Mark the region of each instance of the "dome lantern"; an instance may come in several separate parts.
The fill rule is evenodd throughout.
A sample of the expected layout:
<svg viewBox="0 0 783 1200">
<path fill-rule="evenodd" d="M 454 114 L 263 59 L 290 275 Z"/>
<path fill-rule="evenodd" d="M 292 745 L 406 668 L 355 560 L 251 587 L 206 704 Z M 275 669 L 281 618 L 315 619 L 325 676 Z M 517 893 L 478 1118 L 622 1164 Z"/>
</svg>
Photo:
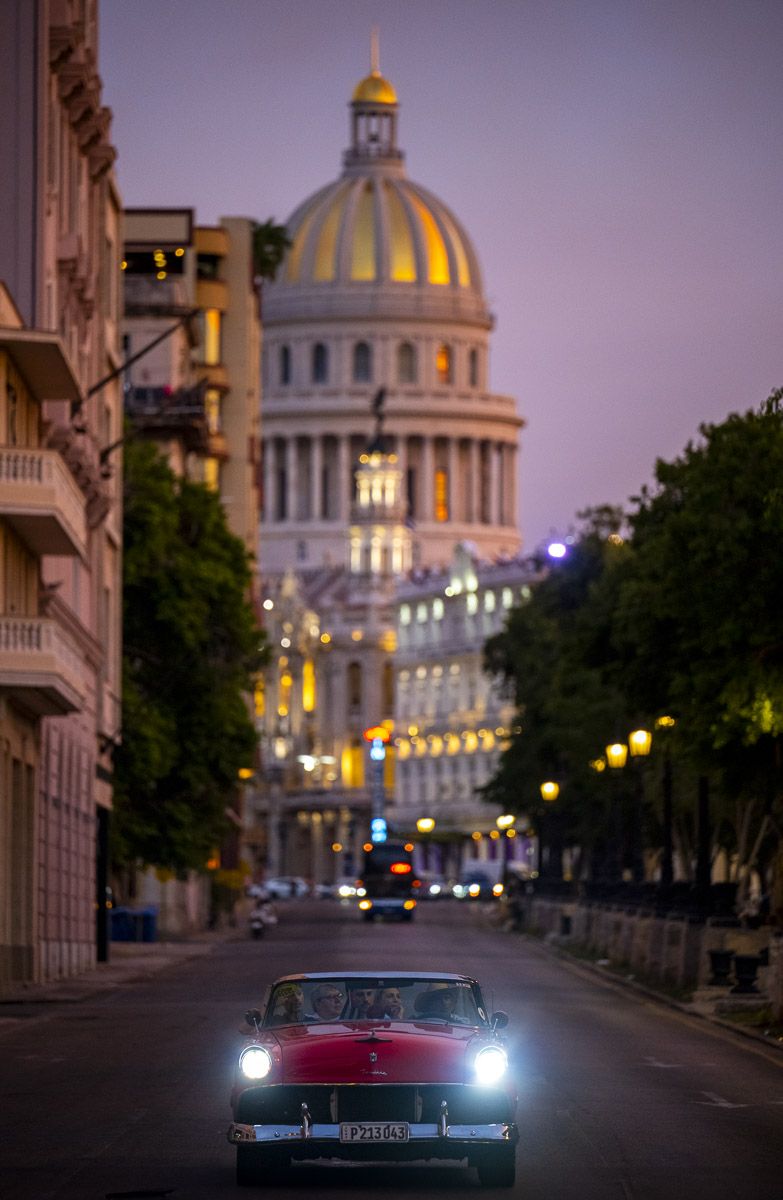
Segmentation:
<svg viewBox="0 0 783 1200">
<path fill-rule="evenodd" d="M 404 155 L 396 146 L 397 96 L 394 87 L 380 72 L 377 29 L 373 29 L 371 35 L 371 72 L 359 82 L 354 90 L 351 101 L 351 124 L 352 144 L 343 157 L 346 169 L 366 166 L 371 162 L 401 163 Z"/>
</svg>

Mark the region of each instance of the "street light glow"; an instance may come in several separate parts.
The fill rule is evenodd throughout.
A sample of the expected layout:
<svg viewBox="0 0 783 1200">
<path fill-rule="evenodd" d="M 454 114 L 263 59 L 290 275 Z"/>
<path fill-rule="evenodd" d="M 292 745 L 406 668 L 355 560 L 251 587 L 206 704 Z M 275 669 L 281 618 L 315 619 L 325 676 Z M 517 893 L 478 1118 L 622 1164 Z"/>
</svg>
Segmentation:
<svg viewBox="0 0 783 1200">
<path fill-rule="evenodd" d="M 432 817 L 422 817 L 417 820 L 416 824 L 417 830 L 421 833 L 430 833 L 434 830 L 436 822 Z"/>
<path fill-rule="evenodd" d="M 540 785 L 540 792 L 543 799 L 548 802 L 553 802 L 558 798 L 560 790 L 559 784 L 554 781 L 546 781 Z"/>
<path fill-rule="evenodd" d="M 567 547 L 563 542 L 555 541 L 549 544 L 547 548 L 547 552 L 550 557 L 554 559 L 560 559 L 564 558 L 567 552 Z"/>
<path fill-rule="evenodd" d="M 610 767 L 616 769 L 624 767 L 627 759 L 628 751 L 628 746 L 624 743 L 615 743 L 607 745 L 605 749 L 606 759 Z"/>
</svg>

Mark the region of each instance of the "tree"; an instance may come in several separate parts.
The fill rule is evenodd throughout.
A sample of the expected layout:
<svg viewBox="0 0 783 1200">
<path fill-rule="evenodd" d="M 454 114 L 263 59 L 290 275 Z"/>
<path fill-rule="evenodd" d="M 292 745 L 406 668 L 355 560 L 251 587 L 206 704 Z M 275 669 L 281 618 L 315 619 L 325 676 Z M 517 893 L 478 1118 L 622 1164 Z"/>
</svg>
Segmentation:
<svg viewBox="0 0 783 1200">
<path fill-rule="evenodd" d="M 286 227 L 278 224 L 271 218 L 264 222 L 253 224 L 252 235 L 253 268 L 256 279 L 273 281 L 291 243 Z"/>
<path fill-rule="evenodd" d="M 235 793 L 238 769 L 252 760 L 256 737 L 245 699 L 263 659 L 262 638 L 247 597 L 251 573 L 243 543 L 229 532 L 219 498 L 202 486 L 177 479 L 152 444 L 132 438 L 126 442 L 124 496 L 123 739 L 115 757 L 115 796 L 113 850 L 114 866 L 139 862 L 178 871 L 203 868 L 211 847 L 219 843 L 227 825 L 225 810 Z"/>
</svg>

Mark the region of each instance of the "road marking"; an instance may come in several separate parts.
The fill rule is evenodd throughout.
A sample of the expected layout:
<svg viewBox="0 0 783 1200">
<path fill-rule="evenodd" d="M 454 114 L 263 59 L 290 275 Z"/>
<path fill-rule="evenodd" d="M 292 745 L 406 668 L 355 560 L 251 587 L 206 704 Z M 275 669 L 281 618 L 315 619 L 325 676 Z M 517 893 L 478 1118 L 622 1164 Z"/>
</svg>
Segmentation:
<svg viewBox="0 0 783 1200">
<path fill-rule="evenodd" d="M 738 1104 L 730 1102 L 714 1093 L 710 1092 L 702 1092 L 701 1094 L 709 1098 L 703 1101 L 697 1101 L 695 1102 L 705 1106 L 711 1106 L 725 1108 L 743 1108 L 749 1106 L 746 1104 Z"/>
<path fill-rule="evenodd" d="M 661 1069 L 681 1069 L 682 1065 L 678 1064 L 667 1063 L 659 1061 L 653 1057 L 647 1056 L 644 1061 L 648 1066 Z"/>
</svg>

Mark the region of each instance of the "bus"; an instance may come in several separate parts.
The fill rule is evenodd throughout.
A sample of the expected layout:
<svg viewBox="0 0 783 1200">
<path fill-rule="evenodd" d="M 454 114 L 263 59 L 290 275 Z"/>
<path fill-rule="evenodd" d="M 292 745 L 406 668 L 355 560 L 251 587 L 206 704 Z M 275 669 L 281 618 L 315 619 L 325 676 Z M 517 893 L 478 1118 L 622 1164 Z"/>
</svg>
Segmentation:
<svg viewBox="0 0 783 1200">
<path fill-rule="evenodd" d="M 413 843 L 382 842 L 375 844 L 365 844 L 361 879 L 357 885 L 360 897 L 359 904 L 364 920 L 371 921 L 377 916 L 394 916 L 407 921 L 412 920 L 416 906 L 415 890 L 419 883 L 416 879 L 413 867 Z"/>
</svg>

